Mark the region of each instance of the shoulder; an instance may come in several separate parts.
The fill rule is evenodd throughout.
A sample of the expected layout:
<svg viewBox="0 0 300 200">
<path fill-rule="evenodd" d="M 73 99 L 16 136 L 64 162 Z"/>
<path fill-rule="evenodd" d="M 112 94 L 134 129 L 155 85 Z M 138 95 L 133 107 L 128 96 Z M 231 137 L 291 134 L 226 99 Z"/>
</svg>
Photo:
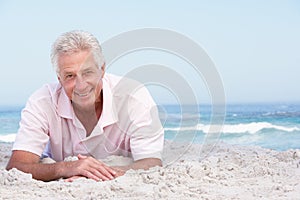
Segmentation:
<svg viewBox="0 0 300 200">
<path fill-rule="evenodd" d="M 112 74 L 105 72 L 103 79 L 104 82 L 112 89 L 121 81 L 122 77 L 117 75 Z"/>
<path fill-rule="evenodd" d="M 36 105 L 41 104 L 44 106 L 48 104 L 56 105 L 57 103 L 57 101 L 62 89 L 61 85 L 58 83 L 53 83 L 49 84 L 46 84 L 41 87 L 34 92 L 29 98 L 27 102 L 27 104 L 34 104 Z"/>
<path fill-rule="evenodd" d="M 114 75 L 110 74 L 106 74 L 106 76 L 104 76 L 104 81 L 108 81 L 107 82 L 111 90 L 115 99 L 120 99 L 124 100 L 129 101 L 132 103 L 138 103 L 147 107 L 155 105 L 155 103 L 150 93 L 146 87 L 145 86 L 145 85 L 138 81 L 130 78 Z"/>
</svg>

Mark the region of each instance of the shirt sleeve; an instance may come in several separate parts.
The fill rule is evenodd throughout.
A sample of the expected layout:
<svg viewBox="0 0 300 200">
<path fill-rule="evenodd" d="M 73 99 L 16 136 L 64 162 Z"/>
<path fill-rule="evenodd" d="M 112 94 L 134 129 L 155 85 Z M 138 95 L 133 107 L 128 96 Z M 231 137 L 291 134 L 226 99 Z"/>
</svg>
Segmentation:
<svg viewBox="0 0 300 200">
<path fill-rule="evenodd" d="M 17 134 L 12 150 L 21 150 L 30 152 L 35 154 L 41 156 L 46 145 L 49 140 L 48 132 L 49 132 L 47 116 L 46 114 L 47 110 L 47 104 L 44 98 L 38 98 L 38 93 L 36 93 L 31 96 L 27 102 L 25 107 L 22 111 L 21 116 L 20 127 Z"/>
<path fill-rule="evenodd" d="M 129 117 L 132 122 L 130 129 L 131 135 L 130 140 L 130 144 L 132 156 L 134 160 L 138 160 L 146 158 L 155 158 L 162 159 L 162 155 L 164 140 L 164 131 L 159 118 L 157 107 L 148 91 L 144 86 L 130 98 L 129 103 L 129 108 L 130 112 Z"/>
</svg>

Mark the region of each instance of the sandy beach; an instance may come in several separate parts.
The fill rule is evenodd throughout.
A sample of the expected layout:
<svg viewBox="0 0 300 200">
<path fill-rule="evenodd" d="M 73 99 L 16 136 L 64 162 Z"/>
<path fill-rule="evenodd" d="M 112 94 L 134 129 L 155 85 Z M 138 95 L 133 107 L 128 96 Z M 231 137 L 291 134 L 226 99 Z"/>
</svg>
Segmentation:
<svg viewBox="0 0 300 200">
<path fill-rule="evenodd" d="M 33 179 L 30 174 L 26 174 L 15 169 L 8 171 L 4 169 L 10 155 L 12 143 L 0 143 L 0 199 L 102 199 L 299 199 L 300 193 L 300 150 L 290 150 L 282 152 L 275 151 L 258 147 L 248 147 L 230 145 L 222 143 L 218 144 L 210 155 L 199 161 L 199 146 L 194 144 L 188 150 L 183 156 L 179 157 L 175 162 L 169 163 L 163 167 L 156 167 L 149 170 L 128 171 L 125 175 L 114 180 L 105 182 L 97 182 L 82 178 L 77 180 L 72 183 L 67 183 L 62 180 L 47 182 L 38 181 Z M 105 160 L 106 163 L 111 164 L 130 162 L 130 159 L 114 156 Z M 172 153 L 176 152 L 176 148 L 174 148 Z"/>
</svg>

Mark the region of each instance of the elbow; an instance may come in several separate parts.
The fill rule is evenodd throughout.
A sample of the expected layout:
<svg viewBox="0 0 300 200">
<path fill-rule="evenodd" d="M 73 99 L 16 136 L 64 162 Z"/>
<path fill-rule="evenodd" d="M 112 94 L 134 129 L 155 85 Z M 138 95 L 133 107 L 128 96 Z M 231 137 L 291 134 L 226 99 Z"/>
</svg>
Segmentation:
<svg viewBox="0 0 300 200">
<path fill-rule="evenodd" d="M 5 169 L 8 171 L 9 170 L 13 168 L 7 165 Z"/>
<path fill-rule="evenodd" d="M 5 169 L 8 171 L 14 168 L 18 168 L 17 164 L 15 163 L 11 163 L 13 162 L 9 161 Z"/>
<path fill-rule="evenodd" d="M 6 170 L 10 170 L 10 169 L 14 168 L 14 165 L 10 164 L 12 163 L 10 162 L 9 161 L 5 168 Z"/>
<path fill-rule="evenodd" d="M 162 161 L 160 159 L 156 158 L 149 158 L 151 159 L 146 159 L 144 163 L 145 164 L 144 169 L 148 170 L 149 169 L 153 167 L 162 167 L 163 165 L 162 166 Z"/>
<path fill-rule="evenodd" d="M 163 165 L 161 161 L 158 165 L 157 163 L 157 166 L 162 167 L 163 167 Z"/>
<path fill-rule="evenodd" d="M 159 160 L 156 165 L 156 166 L 161 167 L 163 167 L 162 161 L 160 160 Z"/>
<path fill-rule="evenodd" d="M 156 158 L 152 158 L 154 159 L 151 159 L 150 164 L 151 167 L 162 167 L 163 165 L 161 159 Z"/>
</svg>

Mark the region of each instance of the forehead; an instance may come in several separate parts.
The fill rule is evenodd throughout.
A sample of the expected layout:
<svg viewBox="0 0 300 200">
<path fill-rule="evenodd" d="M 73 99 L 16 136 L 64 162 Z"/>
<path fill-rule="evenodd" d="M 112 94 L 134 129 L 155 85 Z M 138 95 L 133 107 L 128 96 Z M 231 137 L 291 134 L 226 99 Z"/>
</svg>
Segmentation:
<svg viewBox="0 0 300 200">
<path fill-rule="evenodd" d="M 58 67 L 61 69 L 59 70 L 72 69 L 77 70 L 85 68 L 93 67 L 97 67 L 93 54 L 89 51 L 81 51 L 70 54 L 71 53 L 68 53 L 60 54 L 58 57 Z"/>
</svg>

